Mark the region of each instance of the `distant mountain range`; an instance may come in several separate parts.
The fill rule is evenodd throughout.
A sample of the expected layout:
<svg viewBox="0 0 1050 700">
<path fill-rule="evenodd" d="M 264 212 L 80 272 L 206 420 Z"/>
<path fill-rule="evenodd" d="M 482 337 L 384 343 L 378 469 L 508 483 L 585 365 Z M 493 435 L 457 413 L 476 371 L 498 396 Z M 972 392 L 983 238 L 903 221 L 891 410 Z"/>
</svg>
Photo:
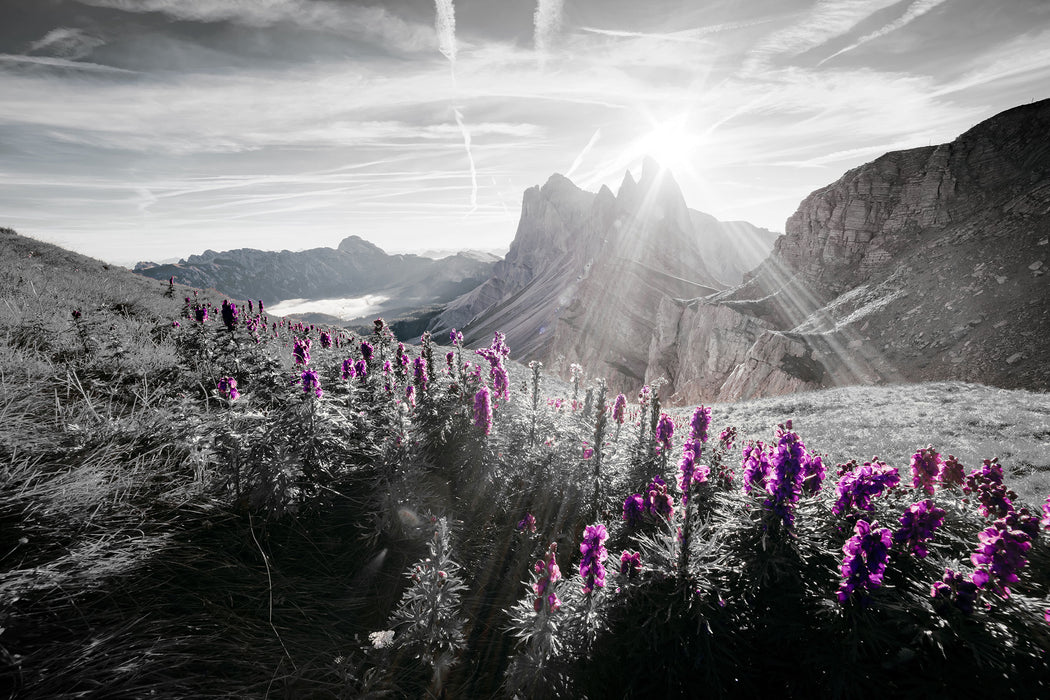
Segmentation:
<svg viewBox="0 0 1050 700">
<path fill-rule="evenodd" d="M 440 305 L 475 287 L 489 277 L 499 257 L 488 253 L 468 251 L 444 257 L 438 260 L 411 254 L 390 255 L 377 246 L 357 236 L 350 236 L 342 241 L 337 248 L 318 248 L 299 252 L 241 249 L 223 252 L 207 251 L 172 264 L 137 263 L 134 272 L 156 279 L 166 280 L 173 276 L 178 283 L 206 289 L 212 288 L 237 299 L 260 299 L 270 306 L 287 299 L 329 299 L 371 295 L 387 297 L 393 301 L 386 313 Z"/>
</svg>

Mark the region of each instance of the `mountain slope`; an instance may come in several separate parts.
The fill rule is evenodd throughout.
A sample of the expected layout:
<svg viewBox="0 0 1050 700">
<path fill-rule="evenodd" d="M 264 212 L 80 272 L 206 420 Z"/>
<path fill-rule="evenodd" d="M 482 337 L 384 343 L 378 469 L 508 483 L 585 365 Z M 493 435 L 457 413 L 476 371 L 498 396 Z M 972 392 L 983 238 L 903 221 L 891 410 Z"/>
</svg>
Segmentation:
<svg viewBox="0 0 1050 700">
<path fill-rule="evenodd" d="M 789 220 L 770 257 L 739 286 L 708 297 L 661 303 L 658 328 L 650 345 L 646 379 L 669 377 L 668 392 L 681 402 L 729 400 L 844 384 L 951 379 L 977 381 L 1009 388 L 1050 389 L 1050 349 L 1040 340 L 1050 334 L 1050 299 L 1045 272 L 1050 261 L 1050 99 L 1006 111 L 978 125 L 948 144 L 888 153 L 808 196 Z"/>
<path fill-rule="evenodd" d="M 214 288 L 236 298 L 262 299 L 268 306 L 285 299 L 317 299 L 358 296 L 383 293 L 406 305 L 447 301 L 487 279 L 497 258 L 488 254 L 462 253 L 436 260 L 413 255 L 392 255 L 355 235 L 342 240 L 337 249 L 320 248 L 297 252 L 242 249 L 223 252 L 208 251 L 169 265 L 138 264 L 134 271 L 161 281 L 173 276 L 177 282 L 201 288 Z"/>
<path fill-rule="evenodd" d="M 556 371 L 566 372 L 572 362 L 584 363 L 592 372 L 608 375 L 613 387 L 640 383 L 646 369 L 648 344 L 654 322 L 653 313 L 662 299 L 712 293 L 738 280 L 767 253 L 776 235 L 742 222 L 725 223 L 688 208 L 673 177 L 648 160 L 637 183 L 628 172 L 616 195 L 605 186 L 597 194 L 585 192 L 561 175 L 553 175 L 545 185 L 525 191 L 521 217 L 511 249 L 487 282 L 451 303 L 430 326 L 436 333 L 454 327 L 463 330 L 468 342 L 486 342 L 495 330 L 504 332 L 516 359 L 542 359 Z"/>
</svg>

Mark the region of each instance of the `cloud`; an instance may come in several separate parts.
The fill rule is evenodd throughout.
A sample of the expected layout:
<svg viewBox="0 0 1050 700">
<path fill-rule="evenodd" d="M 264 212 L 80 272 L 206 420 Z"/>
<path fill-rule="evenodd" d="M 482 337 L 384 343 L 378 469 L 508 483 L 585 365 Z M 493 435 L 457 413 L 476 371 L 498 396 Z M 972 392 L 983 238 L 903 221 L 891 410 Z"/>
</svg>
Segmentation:
<svg viewBox="0 0 1050 700">
<path fill-rule="evenodd" d="M 30 45 L 28 53 L 43 51 L 57 57 L 72 60 L 80 59 L 87 55 L 93 50 L 105 44 L 104 40 L 98 37 L 86 34 L 83 30 L 77 28 L 59 27 L 49 32 L 43 37 Z"/>
<path fill-rule="evenodd" d="M 1043 85 L 1047 85 L 1046 78 L 1050 78 L 1050 30 L 1023 35 L 985 55 L 978 56 L 971 60 L 964 74 L 936 89 L 936 97 L 987 86 L 1003 88 L 1013 81 L 1022 80 L 1036 84 L 1036 77 L 1040 75 L 1044 76 Z M 1041 99 L 1047 97 L 1046 90 L 1042 89 L 1033 92 L 1031 97 Z"/>
<path fill-rule="evenodd" d="M 538 58 L 541 70 L 545 68 L 546 63 L 554 38 L 561 27 L 563 10 L 563 0 L 538 0 L 534 16 L 534 45 Z"/>
<path fill-rule="evenodd" d="M 91 72 L 108 73 L 135 74 L 135 71 L 120 68 L 101 64 L 52 57 L 5 54 L 0 54 L 0 64 L 6 63 L 36 65 L 52 68 L 67 69 Z"/>
<path fill-rule="evenodd" d="M 209 23 L 228 21 L 252 27 L 269 27 L 279 23 L 290 23 L 310 30 L 332 32 L 379 43 L 389 48 L 403 51 L 416 52 L 428 50 L 432 45 L 432 31 L 424 25 L 407 22 L 381 7 L 370 7 L 327 0 L 76 0 L 83 4 L 137 13 L 158 12 L 177 19 Z"/>
<path fill-rule="evenodd" d="M 585 26 L 578 28 L 584 32 L 612 37 L 654 39 L 662 41 L 690 43 L 704 43 L 703 38 L 712 34 L 719 33 L 756 26 L 774 21 L 776 17 L 771 17 L 751 21 L 731 22 L 670 32 L 659 33 L 606 29 Z"/>
<path fill-rule="evenodd" d="M 758 74 L 769 68 L 772 59 L 779 56 L 793 57 L 846 33 L 860 22 L 878 11 L 896 3 L 901 0 L 819 0 L 798 22 L 770 34 L 750 51 L 741 72 L 745 75 Z"/>
<path fill-rule="evenodd" d="M 903 27 L 925 14 L 948 1 L 946 0 L 916 0 L 907 9 L 903 15 L 896 20 L 870 33 L 863 36 L 853 43 L 829 56 L 818 63 L 819 66 L 836 57 Z"/>
</svg>

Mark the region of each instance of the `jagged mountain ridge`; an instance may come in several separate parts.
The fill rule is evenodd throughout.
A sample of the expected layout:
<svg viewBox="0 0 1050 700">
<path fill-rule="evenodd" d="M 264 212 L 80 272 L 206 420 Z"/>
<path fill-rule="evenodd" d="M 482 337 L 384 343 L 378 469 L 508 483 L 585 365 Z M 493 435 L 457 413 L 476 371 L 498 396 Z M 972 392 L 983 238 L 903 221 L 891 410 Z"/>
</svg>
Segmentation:
<svg viewBox="0 0 1050 700">
<path fill-rule="evenodd" d="M 516 360 L 542 359 L 554 371 L 566 372 L 569 364 L 578 361 L 609 378 L 614 387 L 640 382 L 646 370 L 648 343 L 658 302 L 665 297 L 692 297 L 726 288 L 767 255 L 777 234 L 740 222 L 722 222 L 688 208 L 673 176 L 648 159 L 637 182 L 628 172 L 616 194 L 604 186 L 596 193 L 586 192 L 561 175 L 554 175 L 542 186 L 525 191 L 519 225 L 508 255 L 497 264 L 491 279 L 448 305 L 430 325 L 436 334 L 454 327 L 463 330 L 468 343 L 486 343 L 494 331 L 504 331 Z"/>
<path fill-rule="evenodd" d="M 662 301 L 650 347 L 646 380 L 668 377 L 667 394 L 677 402 L 724 401 L 844 384 L 959 379 L 1011 388 L 1050 389 L 1050 296 L 1046 274 L 1050 240 L 1050 99 L 1008 110 L 970 129 L 951 143 L 890 153 L 846 173 L 839 180 L 809 195 L 788 222 L 770 257 L 739 286 L 700 299 Z"/>
<path fill-rule="evenodd" d="M 240 249 L 222 252 L 208 251 L 171 264 L 138 263 L 134 272 L 164 281 L 173 276 L 178 283 L 200 288 L 214 288 L 234 298 L 261 299 L 269 305 L 288 299 L 322 299 L 384 293 L 404 304 L 445 302 L 474 287 L 488 278 L 498 257 L 488 254 L 463 252 L 437 260 L 410 254 L 388 254 L 377 246 L 357 236 L 344 238 L 337 248 L 319 248 L 302 251 L 268 251 L 253 249 Z"/>
</svg>

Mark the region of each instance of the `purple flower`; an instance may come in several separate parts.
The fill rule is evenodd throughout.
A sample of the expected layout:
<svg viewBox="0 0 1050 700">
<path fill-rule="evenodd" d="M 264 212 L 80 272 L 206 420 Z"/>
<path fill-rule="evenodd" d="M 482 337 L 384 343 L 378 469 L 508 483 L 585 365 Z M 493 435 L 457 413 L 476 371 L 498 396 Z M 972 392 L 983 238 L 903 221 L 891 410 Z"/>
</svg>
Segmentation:
<svg viewBox="0 0 1050 700">
<path fill-rule="evenodd" d="M 642 523 L 646 510 L 645 500 L 641 494 L 634 494 L 626 498 L 624 503 L 622 519 L 627 521 L 629 527 L 635 527 Z"/>
<path fill-rule="evenodd" d="M 654 437 L 658 445 L 658 450 L 670 450 L 672 437 L 674 432 L 674 423 L 670 416 L 665 413 L 661 413 Z"/>
<path fill-rule="evenodd" d="M 238 392 L 236 379 L 229 377 L 219 379 L 217 386 L 219 394 L 232 402 L 236 400 L 240 397 L 240 393 Z"/>
<path fill-rule="evenodd" d="M 304 393 L 309 393 L 313 392 L 317 398 L 321 398 L 323 392 L 321 388 L 318 373 L 313 370 L 305 370 L 301 375 L 301 382 Z"/>
<path fill-rule="evenodd" d="M 1048 496 L 1046 501 L 1042 507 L 1042 517 L 1040 521 L 1040 525 L 1045 529 L 1050 529 L 1050 496 Z"/>
<path fill-rule="evenodd" d="M 319 335 L 320 345 L 321 343 L 322 348 L 327 349 L 331 347 L 333 343 L 331 333 L 327 331 L 321 331 Z"/>
<path fill-rule="evenodd" d="M 720 448 L 726 451 L 731 450 L 733 447 L 737 438 L 737 428 L 730 426 L 722 430 L 719 437 L 719 444 Z"/>
<path fill-rule="evenodd" d="M 625 419 L 626 397 L 623 393 L 619 393 L 614 401 L 613 410 L 613 419 L 619 424 L 623 424 Z"/>
<path fill-rule="evenodd" d="M 949 455 L 948 458 L 943 461 L 938 479 L 942 487 L 958 486 L 962 485 L 965 479 L 965 471 L 963 466 L 953 455 Z"/>
<path fill-rule="evenodd" d="M 644 505 L 647 511 L 652 515 L 662 517 L 668 520 L 672 518 L 674 511 L 674 504 L 673 499 L 667 492 L 667 483 L 657 474 L 648 485 L 645 492 L 644 499 Z"/>
<path fill-rule="evenodd" d="M 708 440 L 708 430 L 711 420 L 711 407 L 705 407 L 701 405 L 696 408 L 691 419 L 691 424 L 690 438 L 701 443 L 706 443 Z"/>
<path fill-rule="evenodd" d="M 258 309 L 260 315 L 264 312 L 264 305 L 262 300 L 258 300 Z"/>
<path fill-rule="evenodd" d="M 202 323 L 206 322 L 208 319 L 208 309 L 206 305 L 198 304 L 193 306 L 195 318 L 197 322 Z"/>
<path fill-rule="evenodd" d="M 361 359 L 356 361 L 354 365 L 354 373 L 360 380 L 364 381 L 367 376 L 368 372 L 368 367 L 366 361 L 363 359 Z"/>
<path fill-rule="evenodd" d="M 343 380 L 348 380 L 356 376 L 353 358 L 348 358 L 343 360 L 341 368 L 341 376 Z"/>
<path fill-rule="evenodd" d="M 837 593 L 838 600 L 842 603 L 847 602 L 855 591 L 860 593 L 862 605 L 868 599 L 870 592 L 881 585 L 887 562 L 892 539 L 891 531 L 887 528 L 878 528 L 878 523 L 859 520 L 855 527 L 855 533 L 843 546 L 844 558 L 840 568 L 843 581 Z"/>
<path fill-rule="evenodd" d="M 373 357 L 374 351 L 373 345 L 366 341 L 362 341 L 360 345 L 361 352 L 363 357 L 365 361 L 370 363 Z"/>
<path fill-rule="evenodd" d="M 766 481 L 766 490 L 769 496 L 763 503 L 764 507 L 772 512 L 789 530 L 793 525 L 795 507 L 802 493 L 803 482 L 806 477 L 806 468 L 812 461 L 798 435 L 788 429 L 780 431 L 776 449 L 769 458 L 769 469 Z"/>
<path fill-rule="evenodd" d="M 450 332 L 450 341 L 453 346 L 462 346 L 463 342 L 463 334 L 455 329 L 453 328 Z"/>
<path fill-rule="evenodd" d="M 592 457 L 594 453 L 594 449 L 585 443 L 583 449 L 583 459 L 588 460 Z"/>
<path fill-rule="evenodd" d="M 742 459 L 742 466 L 744 474 L 744 482 L 743 486 L 745 493 L 750 493 L 752 489 L 758 489 L 765 490 L 766 482 L 770 472 L 769 454 L 765 451 L 765 446 L 761 441 L 757 441 L 753 444 L 744 445 Z"/>
<path fill-rule="evenodd" d="M 1028 563 L 1025 554 L 1031 547 L 1031 541 L 1038 528 L 1034 517 L 1024 513 L 1011 512 L 1004 517 L 996 520 L 992 526 L 979 533 L 979 545 L 977 551 L 971 555 L 971 561 L 976 568 L 970 579 L 979 588 L 984 588 L 990 583 L 993 590 L 1005 597 L 1010 597 L 1009 584 L 1018 582 L 1018 572 Z"/>
<path fill-rule="evenodd" d="M 826 472 L 822 459 L 819 455 L 810 455 L 807 453 L 803 462 L 803 477 L 802 490 L 805 495 L 812 496 L 820 492 Z"/>
<path fill-rule="evenodd" d="M 415 358 L 413 365 L 414 369 L 414 379 L 421 392 L 426 392 L 428 388 L 428 384 L 429 378 L 427 372 L 426 360 L 422 356 Z"/>
<path fill-rule="evenodd" d="M 981 468 L 966 476 L 963 488 L 964 493 L 968 495 L 976 495 L 980 505 L 979 510 L 983 516 L 993 518 L 1002 518 L 1014 510 L 1012 499 L 1016 499 L 1016 494 L 1004 485 L 1002 468 L 997 459 L 989 460 L 985 459 Z"/>
<path fill-rule="evenodd" d="M 560 607 L 560 601 L 553 589 L 555 585 L 561 578 L 560 569 L 556 562 L 557 543 L 552 542 L 549 547 L 546 556 L 535 564 L 534 571 L 541 575 L 533 586 L 533 590 L 537 597 L 534 602 L 534 608 L 538 613 L 546 606 L 547 612 L 556 612 Z"/>
<path fill-rule="evenodd" d="M 678 468 L 678 476 L 677 483 L 679 490 L 683 493 L 682 500 L 683 504 L 688 502 L 690 489 L 693 485 L 706 482 L 710 473 L 710 467 L 706 465 L 699 465 L 695 464 L 696 454 L 693 449 L 701 443 L 687 441 L 683 452 L 683 456 Z"/>
<path fill-rule="evenodd" d="M 968 615 L 973 612 L 979 591 L 978 587 L 966 577 L 947 568 L 941 582 L 935 582 L 931 587 L 930 593 L 935 608 L 940 612 L 945 612 L 949 604 L 953 604 L 964 613 Z"/>
<path fill-rule="evenodd" d="M 583 580 L 583 592 L 586 596 L 596 588 L 605 587 L 605 572 L 604 563 L 607 558 L 607 551 L 604 543 L 608 536 L 605 526 L 601 524 L 586 526 L 580 549 L 582 557 L 579 569 L 580 575 Z"/>
<path fill-rule="evenodd" d="M 475 354 L 480 355 L 489 361 L 494 393 L 497 398 L 509 399 L 509 378 L 502 360 L 510 353 L 505 342 L 505 335 L 497 331 L 490 347 L 476 350 Z"/>
<path fill-rule="evenodd" d="M 490 434 L 492 425 L 492 417 L 491 394 L 488 386 L 482 386 L 475 395 L 474 404 L 474 425 L 481 428 L 486 436 Z"/>
<path fill-rule="evenodd" d="M 886 490 L 896 487 L 900 481 L 898 470 L 876 460 L 843 473 L 836 487 L 838 498 L 831 511 L 838 515 L 847 515 L 856 510 L 872 511 L 873 507 L 871 502 L 873 498 L 880 496 Z"/>
<path fill-rule="evenodd" d="M 898 547 L 910 551 L 920 558 L 924 558 L 929 554 L 923 543 L 932 538 L 935 530 L 943 523 L 945 511 L 935 506 L 931 499 L 926 499 L 910 506 L 900 518 L 901 527 L 893 534 L 893 541 Z"/>
<path fill-rule="evenodd" d="M 222 301 L 221 316 L 223 322 L 228 331 L 233 332 L 236 326 L 238 312 L 235 304 L 227 300 Z"/>
<path fill-rule="evenodd" d="M 928 494 L 933 495 L 935 490 L 935 484 L 942 468 L 943 463 L 940 456 L 931 445 L 918 451 L 912 455 L 910 466 L 912 471 L 912 479 L 914 488 L 923 488 Z"/>
<path fill-rule="evenodd" d="M 308 366 L 310 359 L 310 355 L 309 350 L 312 344 L 312 340 L 308 338 L 302 339 L 295 337 L 293 344 L 293 359 L 295 365 Z"/>
<path fill-rule="evenodd" d="M 534 534 L 537 531 L 536 520 L 534 516 L 530 513 L 526 513 L 524 517 L 519 522 L 516 528 L 520 531 L 526 531 Z"/>
<path fill-rule="evenodd" d="M 626 550 L 622 552 L 620 559 L 621 564 L 620 569 L 620 574 L 629 579 L 635 579 L 641 570 L 641 556 L 640 552 L 632 552 Z"/>
<path fill-rule="evenodd" d="M 415 388 L 412 384 L 406 387 L 406 401 L 410 406 L 415 407 L 416 403 L 415 392 Z"/>
<path fill-rule="evenodd" d="M 453 351 L 448 351 L 445 356 L 447 366 L 449 370 L 452 370 L 455 360 Z"/>
</svg>

